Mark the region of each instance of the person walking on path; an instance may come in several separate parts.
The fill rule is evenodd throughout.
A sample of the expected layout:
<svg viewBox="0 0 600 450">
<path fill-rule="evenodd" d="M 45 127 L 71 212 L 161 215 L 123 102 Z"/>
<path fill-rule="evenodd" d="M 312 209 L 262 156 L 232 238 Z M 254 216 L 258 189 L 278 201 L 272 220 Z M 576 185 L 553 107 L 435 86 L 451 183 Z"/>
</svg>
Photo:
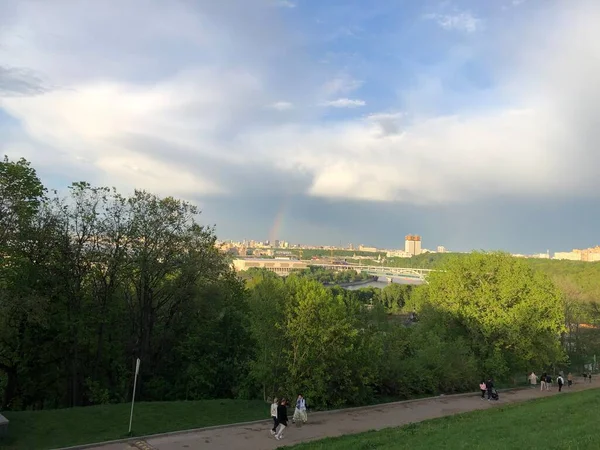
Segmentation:
<svg viewBox="0 0 600 450">
<path fill-rule="evenodd" d="M 528 376 L 531 386 L 531 387 L 535 387 L 537 384 L 537 380 L 538 378 L 534 371 Z"/>
<path fill-rule="evenodd" d="M 564 380 L 561 374 L 557 378 L 557 382 L 559 390 L 560 393 L 564 384 Z"/>
<path fill-rule="evenodd" d="M 486 382 L 483 380 L 482 380 L 479 386 L 481 391 L 481 399 L 485 399 L 485 395 L 487 390 Z"/>
<path fill-rule="evenodd" d="M 274 435 L 276 434 L 278 423 L 277 413 L 277 409 L 279 405 L 278 400 L 277 398 L 274 398 L 270 410 L 271 416 L 273 420 L 273 427 L 270 434 Z"/>
<path fill-rule="evenodd" d="M 546 380 L 546 390 L 549 391 L 551 390 L 552 384 L 553 381 L 551 376 L 549 375 L 547 375 Z"/>
<path fill-rule="evenodd" d="M 288 424 L 287 405 L 287 399 L 282 399 L 280 404 L 278 405 L 277 410 L 278 430 L 275 436 L 275 440 L 281 440 L 283 437 L 283 432 L 286 428 Z"/>
<path fill-rule="evenodd" d="M 293 421 L 294 424 L 297 420 L 301 420 L 304 423 L 308 422 L 307 421 L 306 403 L 304 398 L 302 394 L 299 394 L 297 400 L 295 409 L 292 421 Z"/>
<path fill-rule="evenodd" d="M 572 385 L 573 381 L 573 377 L 572 373 L 569 373 L 567 376 L 567 382 L 569 389 Z"/>
<path fill-rule="evenodd" d="M 540 380 L 541 380 L 540 385 L 540 391 L 542 391 L 547 390 L 546 383 L 547 378 L 547 374 L 545 373 L 543 373 L 543 374 Z"/>
<path fill-rule="evenodd" d="M 592 376 L 591 371 L 588 375 L 589 384 L 590 382 L 591 384 L 592 378 Z"/>
<path fill-rule="evenodd" d="M 491 401 L 492 395 L 493 390 L 494 386 L 492 379 L 490 377 L 486 383 L 486 388 L 488 396 L 488 401 Z"/>
</svg>

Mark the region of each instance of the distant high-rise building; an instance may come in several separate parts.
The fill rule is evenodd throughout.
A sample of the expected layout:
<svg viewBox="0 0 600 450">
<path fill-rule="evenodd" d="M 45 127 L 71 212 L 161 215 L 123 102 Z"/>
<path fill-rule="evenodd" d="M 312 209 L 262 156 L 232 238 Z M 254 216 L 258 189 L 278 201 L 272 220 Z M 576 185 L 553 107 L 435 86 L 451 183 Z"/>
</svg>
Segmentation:
<svg viewBox="0 0 600 450">
<path fill-rule="evenodd" d="M 406 235 L 405 238 L 405 252 L 413 256 L 421 254 L 422 250 L 421 245 L 421 237 L 417 235 Z"/>
<path fill-rule="evenodd" d="M 444 253 L 446 252 L 446 248 L 443 246 L 438 246 L 437 248 L 437 252 L 440 253 Z"/>
</svg>

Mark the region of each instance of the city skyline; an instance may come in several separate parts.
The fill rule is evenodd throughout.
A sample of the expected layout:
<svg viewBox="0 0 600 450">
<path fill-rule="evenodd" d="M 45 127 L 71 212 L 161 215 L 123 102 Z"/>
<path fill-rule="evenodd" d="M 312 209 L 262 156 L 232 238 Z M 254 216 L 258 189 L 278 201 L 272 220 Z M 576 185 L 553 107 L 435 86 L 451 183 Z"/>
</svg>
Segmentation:
<svg viewBox="0 0 600 450">
<path fill-rule="evenodd" d="M 114 186 L 126 194 L 137 188 L 188 200 L 202 209 L 201 223 L 215 226 L 219 239 L 260 236 L 320 244 L 350 242 L 379 247 L 401 248 L 405 233 L 419 232 L 433 250 L 439 244 L 458 251 L 499 249 L 525 254 L 586 248 L 597 245 L 600 219 L 600 154 L 595 147 L 600 138 L 600 86 L 596 81 L 600 73 L 600 3 L 592 0 L 500 0 L 492 2 L 469 0 L 399 2 L 392 0 L 238 0 L 150 3 L 139 0 L 122 0 L 120 4 L 24 1 L 0 3 L 0 155 L 30 160 L 47 187 L 64 191 L 71 182 L 85 180 L 93 185 Z"/>
<path fill-rule="evenodd" d="M 454 249 L 449 249 L 444 245 L 438 244 L 430 248 L 419 245 L 423 242 L 420 235 L 406 235 L 403 247 L 388 246 L 384 247 L 375 247 L 370 245 L 349 243 L 345 244 L 321 244 L 292 242 L 285 240 L 277 240 L 273 241 L 256 239 L 233 240 L 229 239 L 217 241 L 219 245 L 230 244 L 234 248 L 250 248 L 293 249 L 309 249 L 340 250 L 362 252 L 388 252 L 387 257 L 409 257 L 416 254 L 427 253 L 451 253 L 456 252 L 465 253 L 465 251 Z M 573 248 L 569 250 L 561 249 L 554 251 L 548 250 L 541 252 L 526 253 L 516 252 L 509 252 L 514 256 L 531 258 L 554 259 L 594 262 L 600 262 L 600 245 L 578 248 Z M 410 241 L 416 240 L 412 238 L 418 238 L 419 243 L 418 250 L 415 251 L 414 245 L 410 250 Z M 505 249 L 472 249 L 470 250 L 497 251 L 508 251 Z"/>
</svg>

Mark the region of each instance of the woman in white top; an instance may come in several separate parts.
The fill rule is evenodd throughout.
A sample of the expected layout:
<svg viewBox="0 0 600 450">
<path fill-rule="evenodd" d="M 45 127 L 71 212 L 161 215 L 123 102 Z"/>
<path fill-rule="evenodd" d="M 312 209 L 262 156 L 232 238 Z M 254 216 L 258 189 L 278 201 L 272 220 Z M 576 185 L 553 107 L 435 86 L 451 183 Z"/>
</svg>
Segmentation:
<svg viewBox="0 0 600 450">
<path fill-rule="evenodd" d="M 278 399 L 274 397 L 273 402 L 271 405 L 270 411 L 273 421 L 273 427 L 270 434 L 274 435 L 276 434 L 277 426 L 278 426 L 277 411 L 277 407 L 279 406 Z"/>
</svg>

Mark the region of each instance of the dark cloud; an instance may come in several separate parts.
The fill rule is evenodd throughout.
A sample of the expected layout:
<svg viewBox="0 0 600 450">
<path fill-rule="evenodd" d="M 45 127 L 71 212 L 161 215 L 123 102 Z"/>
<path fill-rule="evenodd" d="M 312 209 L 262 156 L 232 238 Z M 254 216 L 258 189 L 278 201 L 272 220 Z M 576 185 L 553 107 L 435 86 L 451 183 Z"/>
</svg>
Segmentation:
<svg viewBox="0 0 600 450">
<path fill-rule="evenodd" d="M 50 88 L 38 74 L 30 69 L 4 66 L 0 65 L 0 97 L 19 96 L 25 96 L 38 95 L 47 92 Z"/>
<path fill-rule="evenodd" d="M 198 198 L 203 210 L 203 220 L 216 226 L 219 237 L 223 239 L 268 239 L 279 211 L 284 211 L 284 220 L 277 238 L 302 243 L 327 244 L 352 243 L 391 248 L 402 248 L 405 234 L 416 233 L 422 235 L 424 247 L 435 250 L 439 244 L 451 250 L 466 251 L 474 249 L 502 249 L 517 253 L 536 253 L 550 251 L 568 251 L 574 248 L 585 248 L 599 243 L 597 231 L 589 223 L 600 223 L 600 201 L 593 199 L 581 199 L 576 201 L 496 198 L 484 202 L 438 207 L 422 207 L 402 204 L 349 201 L 337 201 L 301 196 L 288 197 L 280 195 L 274 190 L 272 195 L 259 197 L 254 196 Z M 581 211 L 587 211 L 586 222 L 582 220 Z"/>
</svg>

